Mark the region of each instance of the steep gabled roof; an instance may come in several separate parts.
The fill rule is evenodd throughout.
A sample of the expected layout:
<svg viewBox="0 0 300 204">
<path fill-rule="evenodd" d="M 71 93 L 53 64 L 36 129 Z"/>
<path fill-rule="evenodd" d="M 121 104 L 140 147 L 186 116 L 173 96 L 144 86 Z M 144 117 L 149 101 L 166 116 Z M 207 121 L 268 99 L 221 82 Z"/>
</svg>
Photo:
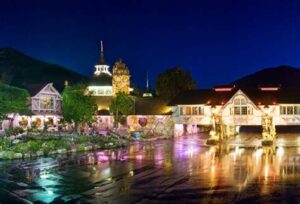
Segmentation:
<svg viewBox="0 0 300 204">
<path fill-rule="evenodd" d="M 59 91 L 57 91 L 57 90 L 53 85 L 52 83 L 42 83 L 40 84 L 30 84 L 26 86 L 28 87 L 26 87 L 32 97 L 36 95 L 48 85 L 50 85 L 54 88 L 54 92 L 60 95 Z"/>
<path fill-rule="evenodd" d="M 223 105 L 235 94 L 236 90 L 227 92 L 217 92 L 212 89 L 202 89 L 200 90 L 191 90 L 182 92 L 173 99 L 169 104 L 170 105 L 189 105 L 198 104 L 217 105 Z"/>
<path fill-rule="evenodd" d="M 276 91 L 263 91 L 258 88 L 252 88 L 250 89 L 243 88 L 239 89 L 234 89 L 231 91 L 221 91 L 219 92 L 212 89 L 192 90 L 183 92 L 176 96 L 168 105 L 192 105 L 196 104 L 217 105 L 223 105 L 228 102 L 238 90 L 240 90 L 247 95 L 252 102 L 257 105 L 272 105 L 280 103 L 285 104 L 300 104 L 300 88 L 290 89 L 285 88 L 285 89 L 281 88 Z"/>
<path fill-rule="evenodd" d="M 30 84 L 26 86 L 28 87 L 26 87 L 29 92 L 31 96 L 34 96 L 38 93 L 46 86 L 47 86 L 48 83 L 43 83 L 39 84 Z"/>
</svg>

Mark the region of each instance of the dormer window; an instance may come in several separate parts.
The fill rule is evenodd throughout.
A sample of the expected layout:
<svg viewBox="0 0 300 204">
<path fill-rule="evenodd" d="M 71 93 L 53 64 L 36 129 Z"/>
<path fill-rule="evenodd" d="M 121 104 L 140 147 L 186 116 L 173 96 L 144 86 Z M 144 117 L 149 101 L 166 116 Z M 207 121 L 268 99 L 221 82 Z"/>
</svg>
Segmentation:
<svg viewBox="0 0 300 204">
<path fill-rule="evenodd" d="M 45 96 L 41 96 L 40 99 L 40 110 L 54 110 L 54 98 L 55 97 L 51 96 L 43 95 Z"/>
<path fill-rule="evenodd" d="M 247 115 L 251 114 L 251 108 L 248 106 L 247 101 L 245 98 L 237 98 L 235 99 L 234 100 L 234 115 Z"/>
</svg>

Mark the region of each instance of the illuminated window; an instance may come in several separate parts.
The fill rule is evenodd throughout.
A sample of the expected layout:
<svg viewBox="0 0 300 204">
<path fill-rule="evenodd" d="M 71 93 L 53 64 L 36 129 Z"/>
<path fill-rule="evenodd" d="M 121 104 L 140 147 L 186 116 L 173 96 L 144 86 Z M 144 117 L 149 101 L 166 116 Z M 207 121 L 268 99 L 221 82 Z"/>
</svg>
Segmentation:
<svg viewBox="0 0 300 204">
<path fill-rule="evenodd" d="M 198 113 L 198 107 L 194 106 L 193 108 L 192 106 L 192 113 L 193 115 L 197 115 Z"/>
<path fill-rule="evenodd" d="M 280 114 L 282 115 L 286 115 L 286 106 L 280 106 Z"/>
<path fill-rule="evenodd" d="M 280 114 L 283 115 L 300 115 L 300 106 L 284 105 L 286 106 L 280 106 Z"/>
<path fill-rule="evenodd" d="M 112 94 L 112 91 L 109 89 L 106 90 L 106 95 L 108 95 Z"/>
<path fill-rule="evenodd" d="M 102 89 L 98 89 L 98 90 L 97 94 L 100 95 L 104 95 L 104 90 Z"/>
<path fill-rule="evenodd" d="M 198 108 L 198 114 L 200 115 L 204 115 L 204 108 L 205 107 L 201 106 L 199 107 Z"/>
<path fill-rule="evenodd" d="M 41 96 L 40 99 L 40 109 L 43 110 L 53 110 L 54 108 L 54 97 L 50 96 Z"/>
<path fill-rule="evenodd" d="M 296 115 L 300 115 L 300 106 L 294 106 L 294 114 Z"/>
<path fill-rule="evenodd" d="M 242 98 L 238 98 L 234 99 L 234 115 L 245 115 L 252 114 L 252 112 L 250 108 L 248 107 L 246 99 Z"/>
<path fill-rule="evenodd" d="M 289 115 L 293 115 L 293 106 L 287 106 L 286 110 L 286 114 Z"/>
<path fill-rule="evenodd" d="M 185 114 L 187 115 L 191 115 L 191 107 L 186 107 L 185 110 Z"/>
</svg>

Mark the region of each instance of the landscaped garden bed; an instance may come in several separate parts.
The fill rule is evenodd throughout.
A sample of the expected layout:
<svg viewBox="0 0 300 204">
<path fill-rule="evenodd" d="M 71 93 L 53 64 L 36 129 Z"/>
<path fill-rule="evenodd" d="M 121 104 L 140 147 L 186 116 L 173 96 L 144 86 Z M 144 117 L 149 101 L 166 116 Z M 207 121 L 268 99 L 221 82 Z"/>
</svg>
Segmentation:
<svg viewBox="0 0 300 204">
<path fill-rule="evenodd" d="M 126 146 L 126 142 L 114 136 L 110 135 L 106 136 L 98 135 L 93 136 L 83 135 L 74 136 L 74 135 L 65 136 L 50 135 L 46 134 L 47 133 L 33 136 L 28 135 L 24 135 L 20 138 L 11 140 L 12 137 L 0 137 L 0 159 L 4 160 L 11 159 L 18 159 L 31 158 L 39 156 L 45 156 L 57 154 L 63 154 L 73 152 L 85 151 L 89 151 L 99 149 L 108 149 Z"/>
</svg>

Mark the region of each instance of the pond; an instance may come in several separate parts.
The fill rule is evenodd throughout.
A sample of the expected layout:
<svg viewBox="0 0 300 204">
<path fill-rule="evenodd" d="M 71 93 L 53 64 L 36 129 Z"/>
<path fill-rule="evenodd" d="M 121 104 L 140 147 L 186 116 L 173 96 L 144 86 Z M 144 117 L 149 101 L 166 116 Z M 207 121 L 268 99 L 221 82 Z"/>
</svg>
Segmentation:
<svg viewBox="0 0 300 204">
<path fill-rule="evenodd" d="M 261 148 L 254 145 L 238 145 L 242 144 L 255 144 L 259 136 L 250 134 L 239 136 L 226 145 L 210 147 L 205 145 L 207 135 L 200 135 L 181 137 L 175 139 L 150 142 L 133 142 L 127 148 L 114 150 L 98 151 L 87 153 L 64 155 L 27 160 L 0 161 L 0 203 L 24 203 L 28 201 L 39 203 L 60 203 L 64 202 L 93 203 L 174 203 L 251 203 L 255 202 L 274 203 L 284 200 L 288 203 L 300 202 L 300 149 L 297 145 L 298 135 L 281 136 L 278 140 L 280 145 L 276 147 Z M 297 144 L 284 146 L 280 144 Z"/>
</svg>

